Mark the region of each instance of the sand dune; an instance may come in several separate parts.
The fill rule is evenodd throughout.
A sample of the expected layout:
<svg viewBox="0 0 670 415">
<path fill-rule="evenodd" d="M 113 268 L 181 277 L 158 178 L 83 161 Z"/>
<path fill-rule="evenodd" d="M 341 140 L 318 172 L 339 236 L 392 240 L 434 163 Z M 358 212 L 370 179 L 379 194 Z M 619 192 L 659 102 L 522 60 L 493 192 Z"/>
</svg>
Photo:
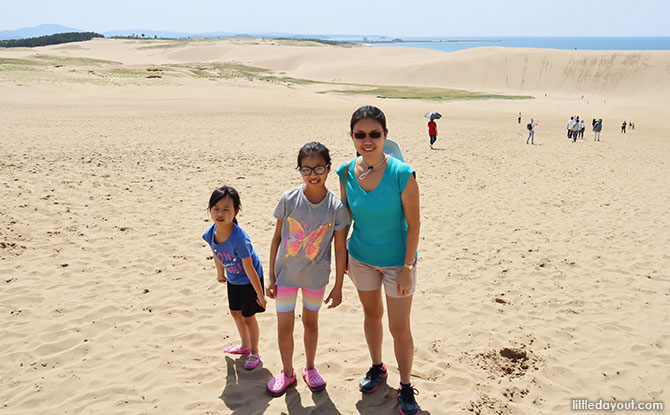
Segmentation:
<svg viewBox="0 0 670 415">
<path fill-rule="evenodd" d="M 464 88 L 487 92 L 510 91 L 537 94 L 593 94 L 614 97 L 663 97 L 670 93 L 670 51 L 578 51 L 489 47 L 469 49 L 451 53 L 420 49 L 391 47 L 338 47 L 306 42 L 299 47 L 293 42 L 269 40 L 245 40 L 146 41 L 98 39 L 81 44 L 82 49 L 65 49 L 61 46 L 41 48 L 45 53 L 91 57 L 135 64 L 183 63 L 222 61 L 235 61 L 280 72 L 296 77 L 325 81 L 454 88 Z"/>
<path fill-rule="evenodd" d="M 210 254 L 200 236 L 209 224 L 205 208 L 211 189 L 225 183 L 237 187 L 243 200 L 240 224 L 248 231 L 266 267 L 274 220 L 271 214 L 281 193 L 301 182 L 293 167 L 298 148 L 307 141 L 318 140 L 330 147 L 334 166 L 353 157 L 353 148 L 346 134 L 352 110 L 369 102 L 386 110 L 391 137 L 400 142 L 409 163 L 417 170 L 422 197 L 422 231 L 419 252 L 419 284 L 412 313 L 416 352 L 413 376 L 423 414 L 550 414 L 570 412 L 571 398 L 670 402 L 670 334 L 667 309 L 670 260 L 670 163 L 664 108 L 634 94 L 667 88 L 667 52 L 581 52 L 484 49 L 451 54 L 400 48 L 347 48 L 272 45 L 267 41 L 210 41 L 183 43 L 94 40 L 72 49 L 0 50 L 0 60 L 39 54 L 109 60 L 142 73 L 136 77 L 89 62 L 56 68 L 51 60 L 41 73 L 31 67 L 0 71 L 0 295 L 0 382 L 2 413 L 237 414 L 397 414 L 394 390 L 399 379 L 388 334 L 383 351 L 390 370 L 388 385 L 368 397 L 356 392 L 357 383 L 369 364 L 362 329 L 362 315 L 353 285 L 346 280 L 342 306 L 322 312 L 318 365 L 329 383 L 325 393 L 311 394 L 302 381 L 283 398 L 271 399 L 263 390 L 268 378 L 280 368 L 273 311 L 260 315 L 262 367 L 247 373 L 241 360 L 223 354 L 223 347 L 236 342 L 236 330 L 228 313 L 224 287 L 216 282 Z M 181 72 L 159 79 L 146 79 L 147 65 L 194 63 L 221 59 L 260 66 L 293 76 L 316 79 L 525 92 L 552 88 L 557 92 L 525 101 L 429 102 L 315 93 L 312 87 L 237 78 L 195 78 Z M 606 119 L 601 142 L 568 143 L 563 130 L 567 115 Z M 443 112 L 436 151 L 429 150 L 424 114 L 428 109 Z M 524 145 L 526 130 L 515 121 L 517 112 L 540 119 L 535 146 Z M 296 326 L 296 367 L 303 365 L 300 324 Z M 638 128 L 625 135 L 618 133 L 620 121 L 633 118 Z M 601 98 L 597 101 L 575 95 L 583 85 Z M 338 189 L 332 174 L 328 186 Z M 583 67 L 593 61 L 597 71 Z"/>
</svg>

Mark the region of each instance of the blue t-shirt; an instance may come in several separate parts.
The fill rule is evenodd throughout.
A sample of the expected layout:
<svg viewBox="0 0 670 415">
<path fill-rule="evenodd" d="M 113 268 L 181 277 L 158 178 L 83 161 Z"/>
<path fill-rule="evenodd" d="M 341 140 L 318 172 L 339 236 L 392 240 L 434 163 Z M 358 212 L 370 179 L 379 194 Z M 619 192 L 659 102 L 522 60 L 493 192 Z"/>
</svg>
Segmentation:
<svg viewBox="0 0 670 415">
<path fill-rule="evenodd" d="M 353 230 L 349 243 L 349 253 L 359 261 L 376 266 L 399 266 L 404 264 L 406 251 L 407 225 L 401 199 L 401 195 L 414 171 L 411 167 L 394 157 L 389 157 L 384 174 L 377 187 L 372 192 L 367 192 L 362 189 L 354 173 L 355 159 L 350 162 L 345 176 L 345 162 L 338 168 L 337 173 L 345 182 L 348 203 L 352 213 Z"/>
<path fill-rule="evenodd" d="M 243 268 L 242 259 L 252 257 L 252 263 L 260 279 L 263 277 L 263 270 L 261 262 L 258 255 L 252 245 L 249 235 L 241 228 L 236 223 L 231 234 L 226 241 L 217 244 L 214 237 L 216 224 L 214 224 L 203 234 L 203 238 L 210 246 L 215 256 L 220 262 L 225 270 L 228 282 L 234 285 L 241 285 L 250 284 L 250 281 Z"/>
</svg>

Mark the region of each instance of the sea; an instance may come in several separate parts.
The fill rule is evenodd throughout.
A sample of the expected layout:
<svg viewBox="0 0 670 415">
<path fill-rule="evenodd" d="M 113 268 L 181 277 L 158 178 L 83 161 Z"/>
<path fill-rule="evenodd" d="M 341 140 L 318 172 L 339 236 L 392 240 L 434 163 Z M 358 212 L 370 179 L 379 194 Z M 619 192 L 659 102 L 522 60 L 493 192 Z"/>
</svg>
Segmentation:
<svg viewBox="0 0 670 415">
<path fill-rule="evenodd" d="M 448 52 L 453 52 L 465 49 L 480 47 L 506 47 L 575 50 L 670 50 L 670 37 L 494 37 L 480 38 L 476 37 L 462 38 L 402 38 L 402 41 L 375 41 L 369 44 L 376 46 L 398 46 L 430 49 Z"/>
</svg>

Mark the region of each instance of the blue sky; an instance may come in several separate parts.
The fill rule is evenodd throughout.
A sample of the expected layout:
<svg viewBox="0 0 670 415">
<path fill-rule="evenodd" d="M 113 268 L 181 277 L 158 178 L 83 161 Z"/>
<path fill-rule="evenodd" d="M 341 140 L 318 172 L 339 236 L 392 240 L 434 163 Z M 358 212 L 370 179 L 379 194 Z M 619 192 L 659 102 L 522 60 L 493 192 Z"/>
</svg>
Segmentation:
<svg viewBox="0 0 670 415">
<path fill-rule="evenodd" d="M 540 0 L 426 0 L 417 2 L 408 0 L 236 0 L 175 1 L 169 0 L 61 0 L 0 0 L 0 30 L 8 30 L 48 23 L 101 32 L 117 29 L 144 29 L 195 32 L 221 31 L 242 33 L 257 32 L 286 32 L 302 34 L 346 34 L 407 36 L 670 36 L 670 24 L 666 21 L 670 15 L 670 0 L 592 0 L 574 1 Z"/>
</svg>

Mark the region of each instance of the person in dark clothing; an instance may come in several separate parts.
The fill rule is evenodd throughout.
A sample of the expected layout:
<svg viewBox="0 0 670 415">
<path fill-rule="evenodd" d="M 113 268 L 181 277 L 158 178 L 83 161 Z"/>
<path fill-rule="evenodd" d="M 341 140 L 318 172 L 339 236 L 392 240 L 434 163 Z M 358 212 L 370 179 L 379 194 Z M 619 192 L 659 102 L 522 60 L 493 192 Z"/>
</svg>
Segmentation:
<svg viewBox="0 0 670 415">
<path fill-rule="evenodd" d="M 602 129 L 602 119 L 597 120 L 597 122 L 594 118 L 593 128 L 594 134 L 594 141 L 600 141 L 600 133 Z"/>
</svg>

